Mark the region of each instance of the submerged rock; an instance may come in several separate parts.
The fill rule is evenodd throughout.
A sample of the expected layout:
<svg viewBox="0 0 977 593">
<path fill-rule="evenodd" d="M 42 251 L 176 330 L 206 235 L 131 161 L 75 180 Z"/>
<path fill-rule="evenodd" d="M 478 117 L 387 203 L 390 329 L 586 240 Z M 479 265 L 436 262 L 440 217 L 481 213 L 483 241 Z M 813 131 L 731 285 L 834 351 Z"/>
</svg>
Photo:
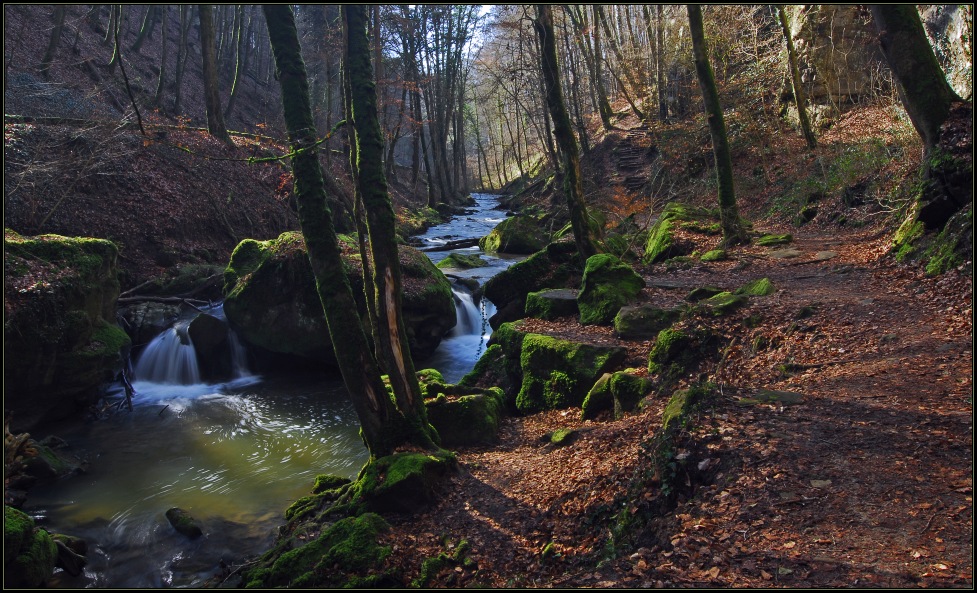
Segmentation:
<svg viewBox="0 0 977 593">
<path fill-rule="evenodd" d="M 167 519 L 177 532 L 191 539 L 200 538 L 203 534 L 202 529 L 194 517 L 187 511 L 178 507 L 174 507 L 167 510 L 165 514 Z"/>
</svg>

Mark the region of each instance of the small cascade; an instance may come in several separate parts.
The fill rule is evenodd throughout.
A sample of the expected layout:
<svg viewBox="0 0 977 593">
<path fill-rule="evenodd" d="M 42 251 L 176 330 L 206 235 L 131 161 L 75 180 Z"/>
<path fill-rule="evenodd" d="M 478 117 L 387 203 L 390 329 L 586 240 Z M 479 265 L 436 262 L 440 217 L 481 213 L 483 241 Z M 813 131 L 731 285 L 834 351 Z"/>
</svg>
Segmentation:
<svg viewBox="0 0 977 593">
<path fill-rule="evenodd" d="M 247 365 L 247 353 L 244 346 L 233 330 L 227 327 L 221 305 L 206 313 L 182 319 L 153 339 L 143 351 L 134 365 L 133 374 L 134 381 L 169 385 L 194 385 L 214 381 L 249 379 L 252 375 Z M 191 328 L 198 319 L 207 323 L 212 333 L 203 335 L 205 345 L 202 351 L 195 347 L 194 341 L 202 336 Z"/>
<path fill-rule="evenodd" d="M 479 306 L 475 304 L 473 296 L 470 292 L 454 284 L 452 290 L 454 296 L 456 307 L 457 322 L 451 333 L 451 337 L 457 337 L 471 335 L 480 335 L 482 330 L 483 322 L 482 312 Z"/>
<path fill-rule="evenodd" d="M 157 383 L 186 385 L 200 383 L 201 379 L 195 350 L 187 332 L 189 320 L 179 322 L 153 339 L 140 356 L 134 368 L 134 376 L 135 380 Z"/>
</svg>

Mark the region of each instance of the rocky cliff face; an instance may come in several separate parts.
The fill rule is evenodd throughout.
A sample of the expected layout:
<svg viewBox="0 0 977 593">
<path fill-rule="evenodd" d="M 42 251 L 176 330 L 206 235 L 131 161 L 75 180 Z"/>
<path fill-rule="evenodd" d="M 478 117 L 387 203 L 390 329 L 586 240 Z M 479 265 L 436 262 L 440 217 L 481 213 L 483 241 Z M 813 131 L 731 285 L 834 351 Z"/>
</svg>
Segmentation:
<svg viewBox="0 0 977 593">
<path fill-rule="evenodd" d="M 973 65 L 972 46 L 973 24 L 973 5 L 930 5 L 921 8 L 920 12 L 928 37 L 953 89 L 963 98 L 971 98 L 973 91 Z"/>
</svg>

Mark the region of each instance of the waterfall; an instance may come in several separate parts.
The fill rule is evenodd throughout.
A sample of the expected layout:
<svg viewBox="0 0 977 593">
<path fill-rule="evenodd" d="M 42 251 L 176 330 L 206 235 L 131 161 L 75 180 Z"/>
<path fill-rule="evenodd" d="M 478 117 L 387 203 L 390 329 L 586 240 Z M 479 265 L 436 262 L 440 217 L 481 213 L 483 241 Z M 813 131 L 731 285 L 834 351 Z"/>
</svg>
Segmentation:
<svg viewBox="0 0 977 593">
<path fill-rule="evenodd" d="M 135 380 L 157 383 L 187 385 L 201 382 L 200 373 L 195 350 L 187 332 L 189 320 L 183 320 L 163 332 L 151 341 L 140 356 L 134 368 L 134 376 Z"/>
<path fill-rule="evenodd" d="M 452 290 L 456 306 L 457 322 L 451 333 L 451 337 L 457 337 L 469 335 L 480 335 L 483 324 L 483 320 L 481 308 L 474 303 L 474 299 L 472 294 L 463 288 L 453 285 Z"/>
</svg>

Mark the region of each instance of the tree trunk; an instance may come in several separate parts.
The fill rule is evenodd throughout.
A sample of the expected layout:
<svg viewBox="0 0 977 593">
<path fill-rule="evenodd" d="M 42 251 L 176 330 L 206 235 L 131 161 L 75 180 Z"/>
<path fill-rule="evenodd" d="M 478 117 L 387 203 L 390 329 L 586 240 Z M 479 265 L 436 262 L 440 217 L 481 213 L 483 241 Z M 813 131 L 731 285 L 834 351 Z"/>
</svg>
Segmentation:
<svg viewBox="0 0 977 593">
<path fill-rule="evenodd" d="M 154 104 L 164 111 L 163 107 L 163 98 L 167 68 L 168 50 L 167 30 L 169 5 L 163 5 L 159 7 L 161 14 L 161 47 L 160 68 L 157 87 L 154 96 Z"/>
<path fill-rule="evenodd" d="M 783 5 L 776 5 L 780 24 L 785 38 L 794 99 L 797 106 L 802 133 L 809 148 L 813 150 L 817 143 L 807 112 L 806 106 L 807 102 L 801 79 L 791 32 L 786 13 Z"/>
<path fill-rule="evenodd" d="M 200 28 L 200 35 L 204 84 L 204 91 L 208 129 L 210 134 L 230 146 L 234 146 L 233 141 L 227 132 L 222 113 L 222 108 L 217 77 L 217 66 L 215 53 L 214 38 L 213 10 L 212 5 L 198 5 Z"/>
<path fill-rule="evenodd" d="M 668 117 L 668 110 L 666 88 L 667 90 L 667 82 L 665 68 L 664 24 L 663 11 L 664 9 L 662 5 L 657 5 L 656 8 L 656 83 L 658 93 L 659 107 L 659 117 L 662 122 L 666 122 Z"/>
<path fill-rule="evenodd" d="M 55 7 L 52 17 L 54 23 L 47 48 L 41 62 L 40 71 L 46 80 L 49 76 L 49 70 L 61 39 L 66 12 L 66 5 L 60 4 Z"/>
<path fill-rule="evenodd" d="M 248 16 L 248 22 L 245 30 L 244 17 L 242 13 L 238 25 L 237 38 L 236 61 L 234 77 L 228 103 L 224 113 L 225 120 L 230 118 L 238 94 L 243 81 L 244 73 L 247 67 L 248 57 L 250 52 L 247 51 L 246 44 L 251 35 L 253 19 L 248 6 L 249 13 Z M 243 12 L 246 6 L 241 5 L 239 9 Z"/>
<path fill-rule="evenodd" d="M 687 5 L 696 71 L 702 93 L 712 141 L 716 166 L 718 186 L 718 197 L 724 246 L 729 246 L 748 243 L 749 239 L 739 217 L 735 197 L 732 164 L 723 112 L 713 72 L 708 59 L 708 53 L 704 36 L 701 8 L 699 5 Z"/>
<path fill-rule="evenodd" d="M 360 5 L 343 5 L 342 10 L 346 27 L 347 46 L 345 72 L 350 90 L 352 125 L 355 130 L 355 146 L 351 147 L 358 164 L 356 180 L 365 208 L 372 254 L 378 331 L 376 346 L 393 390 L 398 408 L 412 428 L 411 442 L 426 448 L 434 448 L 422 395 L 411 357 L 402 314 L 402 282 L 396 238 L 395 217 L 383 171 L 383 137 L 377 110 L 376 86 L 370 56 L 371 49 L 366 31 L 367 7 Z"/>
<path fill-rule="evenodd" d="M 554 133 L 564 161 L 564 191 L 569 211 L 574 238 L 578 252 L 584 260 L 597 253 L 583 197 L 583 187 L 577 143 L 572 131 L 572 126 L 563 95 L 559 77 L 559 66 L 557 60 L 557 40 L 554 33 L 552 14 L 550 5 L 536 5 L 537 18 L 533 23 L 540 40 L 541 48 L 541 67 L 547 102 L 554 124 Z"/>
<path fill-rule="evenodd" d="M 904 106 L 916 130 L 923 140 L 927 151 L 933 148 L 938 141 L 940 128 L 949 116 L 951 103 L 960 99 L 949 85 L 927 38 L 915 5 L 871 5 L 872 16 L 879 33 L 879 40 L 884 55 L 897 81 Z"/>
<path fill-rule="evenodd" d="M 606 16 L 603 9 L 600 5 L 594 5 L 595 13 L 600 25 L 603 29 L 609 43 L 618 63 L 618 67 L 624 72 L 625 78 L 628 83 L 627 87 L 612 71 L 619 84 L 632 111 L 639 120 L 644 121 L 645 117 L 644 113 L 636 106 L 631 94 L 628 90 L 628 85 L 633 90 L 635 94 L 639 91 L 639 86 L 636 81 L 634 75 L 617 42 L 608 24 Z"/>
<path fill-rule="evenodd" d="M 155 26 L 157 20 L 156 17 L 156 12 L 162 7 L 155 5 L 150 5 L 143 20 L 140 30 L 135 41 L 130 49 L 132 52 L 139 53 L 144 42 L 150 35 L 152 30 Z"/>
<path fill-rule="evenodd" d="M 388 455 L 405 442 L 398 413 L 386 391 L 358 315 L 352 290 L 345 272 L 338 241 L 333 225 L 317 154 L 315 130 L 305 66 L 302 59 L 293 15 L 288 5 L 264 5 L 264 13 L 279 75 L 286 126 L 294 154 L 292 161 L 299 218 L 332 342 L 345 347 L 335 349 L 342 375 L 361 423 L 362 434 L 373 459 Z"/>
<path fill-rule="evenodd" d="M 174 101 L 173 114 L 180 115 L 182 110 L 182 86 L 187 58 L 189 53 L 189 41 L 188 43 L 189 32 L 192 20 L 191 16 L 192 6 L 184 5 L 180 5 L 180 39 L 177 54 L 175 77 Z"/>
</svg>

